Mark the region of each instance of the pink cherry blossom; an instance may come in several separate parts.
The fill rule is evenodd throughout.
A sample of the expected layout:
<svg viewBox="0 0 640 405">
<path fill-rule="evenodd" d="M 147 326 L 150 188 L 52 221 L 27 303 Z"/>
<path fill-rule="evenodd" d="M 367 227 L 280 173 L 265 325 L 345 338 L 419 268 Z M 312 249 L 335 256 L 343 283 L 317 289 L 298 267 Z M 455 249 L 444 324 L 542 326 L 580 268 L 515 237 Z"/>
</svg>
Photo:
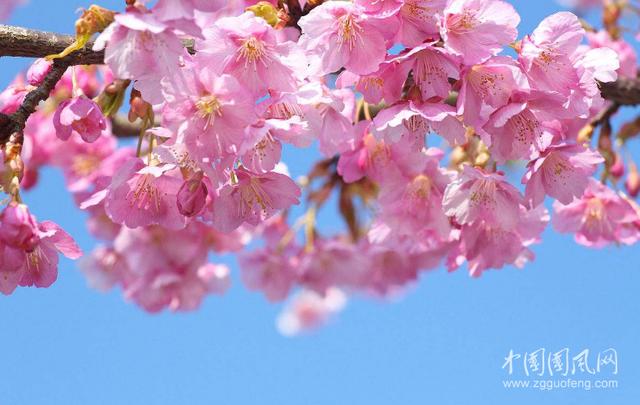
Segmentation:
<svg viewBox="0 0 640 405">
<path fill-rule="evenodd" d="M 167 24 L 157 19 L 155 15 L 149 12 L 142 12 L 135 8 L 131 8 L 125 13 L 115 15 L 115 22 L 100 34 L 95 43 L 94 50 L 105 50 L 105 62 L 110 68 L 115 76 L 121 79 L 133 79 L 138 81 L 137 85 L 141 90 L 147 101 L 156 102 L 162 102 L 162 96 L 158 82 L 164 77 L 172 77 L 177 72 L 180 65 L 180 57 L 184 56 L 186 52 L 180 40 Z"/>
<path fill-rule="evenodd" d="M 90 287 L 102 292 L 108 291 L 118 284 L 122 278 L 126 263 L 123 263 L 124 258 L 117 254 L 112 248 L 107 248 L 102 246 L 97 248 L 89 255 L 82 258 L 79 263 L 79 268 L 84 274 Z"/>
<path fill-rule="evenodd" d="M 277 321 L 278 330 L 285 336 L 293 336 L 312 331 L 328 322 L 332 316 L 341 311 L 346 306 L 346 296 L 341 290 L 333 288 L 324 295 L 320 295 L 312 291 L 304 290 L 296 296 L 291 301 L 280 316 Z"/>
<path fill-rule="evenodd" d="M 449 94 L 451 87 L 449 83 L 449 79 L 458 79 L 459 75 L 460 65 L 456 58 L 445 50 L 426 43 L 412 49 L 408 53 L 397 58 L 400 63 L 408 65 L 406 69 L 412 70 L 414 82 L 420 90 L 422 100 L 427 101 L 433 99 L 440 100 L 446 98 Z"/>
<path fill-rule="evenodd" d="M 379 18 L 383 18 L 388 17 L 394 15 L 399 11 L 403 4 L 403 0 L 376 0 L 372 1 L 368 0 L 355 0 L 355 4 L 363 8 L 366 13 L 372 16 Z"/>
<path fill-rule="evenodd" d="M 526 92 L 529 88 L 529 84 L 519 65 L 512 58 L 499 56 L 491 58 L 483 63 L 469 67 L 463 70 L 461 75 L 462 81 L 457 102 L 459 114 L 464 114 L 466 124 L 480 128 L 488 120 L 489 116 L 499 108 L 505 106 L 515 92 Z"/>
<path fill-rule="evenodd" d="M 217 21 L 215 26 L 207 30 L 207 40 L 201 44 L 199 52 L 210 66 L 215 66 L 219 74 L 231 74 L 241 83 L 254 93 L 261 96 L 268 90 L 287 92 L 296 90 L 298 81 L 297 72 L 301 71 L 306 66 L 304 54 L 298 51 L 296 45 L 292 42 L 280 42 L 277 37 L 276 32 L 264 19 L 257 17 L 251 12 L 247 12 L 237 17 L 222 18 Z"/>
<path fill-rule="evenodd" d="M 639 213 L 629 201 L 606 186 L 591 178 L 583 195 L 579 198 L 574 199 L 570 204 L 564 205 L 558 202 L 553 203 L 555 214 L 553 224 L 556 231 L 564 233 L 575 233 L 575 241 L 582 245 L 598 248 L 612 243 L 633 244 L 640 240 L 640 228 L 638 227 Z"/>
<path fill-rule="evenodd" d="M 401 58 L 395 58 L 381 64 L 377 72 L 366 75 L 358 75 L 346 70 L 341 73 L 336 82 L 336 87 L 340 88 L 344 88 L 355 85 L 355 90 L 363 94 L 364 98 L 368 103 L 377 104 L 384 100 L 387 104 L 391 104 L 401 99 L 403 86 L 412 67 L 411 63 L 401 63 Z"/>
<path fill-rule="evenodd" d="M 4 252 L 1 260 L 8 267 L 0 273 L 0 293 L 11 294 L 17 285 L 24 286 L 48 287 L 57 279 L 58 271 L 58 252 L 71 259 L 77 259 L 83 254 L 71 237 L 56 224 L 50 221 L 38 223 L 25 205 L 11 202 L 4 210 L 0 216 L 0 246 Z"/>
<path fill-rule="evenodd" d="M 502 47 L 514 41 L 517 36 L 517 26 L 521 20 L 512 5 L 500 0 L 450 0 L 444 11 L 443 24 L 440 33 L 445 43 L 445 47 L 453 53 L 462 57 L 465 64 L 470 65 L 480 63 L 501 51 Z"/>
<path fill-rule="evenodd" d="M 235 173 L 235 180 L 230 184 L 225 185 L 213 202 L 213 224 L 215 228 L 223 232 L 230 232 L 245 222 L 256 225 L 275 214 L 279 210 L 284 209 L 299 203 L 300 189 L 289 177 L 275 172 L 260 174 L 253 173 L 243 168 L 239 168 Z"/>
<path fill-rule="evenodd" d="M 398 15 L 400 19 L 400 28 L 396 37 L 399 42 L 408 47 L 414 47 L 419 45 L 424 42 L 438 39 L 444 10 L 447 0 L 404 0 L 402 6 Z"/>
<path fill-rule="evenodd" d="M 551 146 L 540 154 L 540 156 L 529 163 L 529 169 L 523 178 L 523 183 L 526 183 L 525 198 L 535 207 L 543 202 L 545 195 L 549 195 L 564 205 L 571 203 L 575 197 L 581 197 L 589 183 L 589 176 L 593 175 L 597 168 L 597 165 L 605 161 L 600 154 L 577 145 L 565 144 Z"/>
<path fill-rule="evenodd" d="M 145 164 L 141 159 L 132 158 L 123 165 L 115 174 L 109 187 L 92 197 L 93 203 L 85 203 L 85 207 L 93 205 L 105 199 L 105 211 L 113 221 L 131 228 L 159 224 L 170 229 L 183 229 L 187 220 L 180 214 L 177 204 L 177 194 L 183 182 L 174 166 L 170 165 L 154 166 Z"/>
<path fill-rule="evenodd" d="M 98 105 L 93 101 L 84 96 L 68 100 L 60 104 L 54 115 L 53 120 L 57 136 L 62 140 L 68 140 L 72 134 L 77 134 L 86 142 L 95 142 L 104 132 L 107 128 L 107 122 Z"/>
<path fill-rule="evenodd" d="M 387 47 L 384 33 L 380 21 L 370 19 L 365 16 L 363 9 L 349 2 L 339 2 L 329 1 L 315 8 L 306 16 L 300 19 L 299 24 L 302 29 L 301 45 L 310 53 L 319 54 L 319 61 L 318 74 L 324 74 L 336 71 L 343 67 L 354 73 L 363 75 L 374 72 L 385 59 Z"/>
<path fill-rule="evenodd" d="M 448 185 L 445 191 L 443 199 L 443 206 L 447 215 L 454 217 L 459 224 L 472 224 L 483 221 L 489 226 L 502 228 L 506 230 L 512 230 L 518 223 L 522 197 L 516 188 L 506 181 L 503 175 L 496 173 L 487 173 L 481 170 L 467 165 L 455 180 Z"/>
<path fill-rule="evenodd" d="M 568 94 L 571 89 L 577 85 L 579 78 L 571 58 L 582 40 L 585 33 L 579 20 L 574 14 L 567 12 L 559 12 L 543 20 L 530 36 L 525 37 L 522 42 L 519 58 L 533 86 L 538 89 L 558 92 L 562 94 Z"/>
<path fill-rule="evenodd" d="M 377 131 L 387 139 L 393 142 L 398 140 L 404 131 L 408 131 L 412 133 L 423 135 L 432 130 L 446 139 L 451 145 L 462 144 L 465 142 L 465 130 L 462 124 L 457 118 L 454 107 L 440 103 L 424 103 L 409 101 L 398 103 L 380 112 L 374 120 L 374 124 Z"/>
<path fill-rule="evenodd" d="M 487 123 L 478 131 L 484 141 L 489 147 L 496 162 L 503 163 L 509 160 L 529 159 L 535 152 L 541 150 L 549 141 L 554 136 L 553 129 L 546 126 L 543 120 L 544 116 L 534 103 L 526 102 L 513 102 L 502 107 L 492 114 Z"/>
<path fill-rule="evenodd" d="M 356 287 L 362 283 L 368 264 L 368 258 L 360 254 L 355 246 L 336 238 L 327 240 L 317 240 L 313 246 L 313 249 L 307 248 L 301 258 L 299 266 L 300 282 L 304 287 L 324 295 L 334 286 L 349 287 Z"/>
<path fill-rule="evenodd" d="M 507 265 L 513 265 L 520 267 L 534 258 L 533 253 L 527 248 L 531 245 L 540 241 L 540 235 L 544 230 L 550 218 L 545 208 L 540 206 L 532 210 L 527 210 L 520 206 L 520 215 L 516 227 L 509 229 L 491 224 L 484 221 L 463 226 L 461 232 L 461 243 L 459 249 L 456 253 L 464 260 L 468 261 L 470 275 L 474 277 L 480 277 L 485 270 L 492 269 L 499 269 Z M 452 263 L 449 270 L 454 270 L 458 266 Z"/>
<path fill-rule="evenodd" d="M 242 280 L 248 289 L 262 291 L 269 301 L 274 302 L 281 301 L 287 298 L 296 281 L 299 279 L 298 260 L 294 253 L 295 251 L 295 246 L 289 245 L 269 247 L 260 249 L 241 255 L 239 260 L 240 264 Z"/>
<path fill-rule="evenodd" d="M 229 75 L 219 76 L 207 68 L 203 60 L 197 59 L 194 64 L 184 71 L 185 86 L 179 89 L 170 86 L 166 89 L 167 101 L 164 111 L 167 116 L 175 116 L 175 125 L 179 126 L 178 131 L 184 135 L 184 142 L 192 155 L 197 158 L 201 157 L 218 158 L 237 152 L 245 140 L 245 132 L 248 126 L 254 123 L 257 118 L 255 111 L 255 100 L 235 78 Z"/>
<path fill-rule="evenodd" d="M 230 285 L 230 273 L 228 267 L 207 262 L 208 247 L 202 237 L 204 225 L 197 223 L 193 223 L 181 231 L 172 231 L 156 226 L 133 229 L 123 228 L 114 243 L 114 251 L 124 259 L 122 278 L 119 282 L 122 286 L 126 297 L 132 300 L 149 312 L 158 312 L 165 308 L 175 311 L 189 311 L 198 308 L 207 294 L 223 294 Z"/>
<path fill-rule="evenodd" d="M 618 74 L 625 77 L 633 78 L 637 75 L 638 62 L 636 52 L 632 46 L 622 38 L 615 40 L 613 40 L 607 31 L 602 30 L 595 33 L 593 32 L 588 32 L 587 37 L 589 44 L 592 48 L 599 48 L 604 47 L 615 51 L 620 61 L 620 67 L 617 71 Z"/>
<path fill-rule="evenodd" d="M 417 240 L 434 238 L 442 240 L 447 240 L 450 230 L 449 221 L 444 211 L 442 203 L 445 190 L 447 186 L 451 181 L 451 174 L 440 167 L 439 162 L 442 155 L 430 149 L 426 155 L 422 170 L 418 170 L 410 176 L 406 176 L 401 180 L 382 184 L 377 218 L 372 225 L 369 237 L 370 241 L 374 240 L 378 243 L 389 243 L 389 240 L 399 240 L 406 236 Z"/>
</svg>

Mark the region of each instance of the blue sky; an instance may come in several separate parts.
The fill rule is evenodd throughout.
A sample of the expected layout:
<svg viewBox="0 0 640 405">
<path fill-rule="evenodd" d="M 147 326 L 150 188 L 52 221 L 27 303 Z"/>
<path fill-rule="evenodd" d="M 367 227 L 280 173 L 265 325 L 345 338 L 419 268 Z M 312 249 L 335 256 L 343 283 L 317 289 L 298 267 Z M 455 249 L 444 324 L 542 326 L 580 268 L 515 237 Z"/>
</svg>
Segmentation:
<svg viewBox="0 0 640 405">
<path fill-rule="evenodd" d="M 281 337 L 273 325 L 280 306 L 268 304 L 260 295 L 247 292 L 237 280 L 228 296 L 208 299 L 198 313 L 151 315 L 124 301 L 118 290 L 105 295 L 89 289 L 72 262 L 62 261 L 58 282 L 50 289 L 19 289 L 11 297 L 0 297 L 0 346 L 2 362 L 0 369 L 0 405 L 61 404 L 230 404 L 435 404 L 444 405 L 479 404 L 636 404 L 640 394 L 640 330 L 637 319 L 640 308 L 640 247 L 589 250 L 576 245 L 570 236 L 546 232 L 543 244 L 534 248 L 538 259 L 523 270 L 509 269 L 485 273 L 481 279 L 471 279 L 463 270 L 449 275 L 442 268 L 424 275 L 405 297 L 392 302 L 363 299 L 351 300 L 346 310 L 328 327 L 310 336 L 293 339 Z M 613 346 L 619 354 L 618 390 L 567 390 L 505 389 L 501 381 L 509 376 L 501 367 L 510 349 L 521 354 L 541 348 L 555 351 L 567 347 L 574 355 L 586 348 L 592 350 L 592 364 L 596 353 Z M 25 197 L 40 220 L 53 219 L 74 235 L 86 251 L 95 244 L 84 228 L 84 214 L 76 210 L 57 170 L 44 170 L 39 187 Z M 17 11 L 10 23 L 59 32 L 72 32 L 75 9 L 90 3 L 82 0 L 31 0 L 30 5 Z M 530 32 L 544 16 L 558 9 L 552 0 L 512 1 L 523 17 L 520 33 Z M 5 86 L 25 61 L 0 59 L 0 85 Z M 288 152 L 286 158 L 294 175 L 304 173 L 309 165 L 304 152 Z M 96 3 L 117 9 L 123 1 L 107 0 Z M 327 229 L 337 226 L 337 222 L 328 222 Z M 519 367 L 513 375 L 523 375 Z"/>
</svg>

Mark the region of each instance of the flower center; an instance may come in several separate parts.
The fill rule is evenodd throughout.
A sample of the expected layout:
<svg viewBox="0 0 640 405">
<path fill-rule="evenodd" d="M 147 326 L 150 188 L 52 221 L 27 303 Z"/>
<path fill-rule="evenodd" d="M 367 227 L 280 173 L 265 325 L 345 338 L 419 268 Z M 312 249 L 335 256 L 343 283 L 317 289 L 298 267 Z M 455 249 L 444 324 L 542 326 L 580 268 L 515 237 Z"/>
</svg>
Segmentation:
<svg viewBox="0 0 640 405">
<path fill-rule="evenodd" d="M 430 130 L 428 121 L 423 117 L 418 115 L 414 115 L 404 121 L 404 125 L 409 131 L 414 132 L 426 133 Z"/>
<path fill-rule="evenodd" d="M 85 177 L 93 173 L 99 166 L 101 162 L 100 158 L 94 155 L 81 155 L 73 157 L 72 169 L 76 174 L 82 177 Z"/>
<path fill-rule="evenodd" d="M 339 21 L 338 40 L 340 46 L 347 44 L 349 50 L 353 50 L 353 49 L 360 38 L 363 30 L 361 26 L 356 22 L 354 18 L 351 14 L 347 14 L 347 15 L 340 17 Z"/>
<path fill-rule="evenodd" d="M 141 209 L 155 208 L 156 212 L 159 212 L 161 208 L 161 199 L 160 197 L 161 193 L 155 185 L 153 176 L 147 174 L 141 176 L 136 180 L 135 187 L 132 188 L 125 197 L 131 207 L 135 207 Z"/>
<path fill-rule="evenodd" d="M 414 178 L 408 189 L 410 196 L 417 200 L 424 201 L 428 200 L 431 194 L 432 182 L 430 178 L 425 175 L 421 174 Z"/>
<path fill-rule="evenodd" d="M 460 34 L 466 33 L 472 30 L 477 26 L 479 21 L 475 18 L 474 13 L 469 9 L 464 9 L 461 14 L 449 16 L 449 23 L 450 31 Z"/>
<path fill-rule="evenodd" d="M 50 260 L 42 251 L 38 245 L 33 251 L 27 253 L 27 269 L 32 270 L 40 271 L 40 266 L 43 262 L 49 264 L 50 264 Z"/>
<path fill-rule="evenodd" d="M 239 188 L 241 203 L 239 208 L 243 217 L 246 213 L 254 212 L 254 208 L 257 204 L 265 216 L 267 214 L 266 210 L 272 208 L 272 203 L 269 196 L 262 188 L 258 180 L 251 179 L 247 185 Z"/>
<path fill-rule="evenodd" d="M 605 216 L 605 209 L 603 202 L 598 198 L 591 198 L 587 204 L 587 208 L 585 212 L 585 225 L 590 228 L 594 227 L 602 221 Z"/>
<path fill-rule="evenodd" d="M 201 98 L 196 102 L 197 114 L 200 118 L 202 118 L 206 120 L 205 128 L 209 127 L 214 121 L 216 117 L 222 117 L 222 106 L 218 98 L 214 95 L 208 95 Z"/>
<path fill-rule="evenodd" d="M 267 50 L 263 42 L 256 38 L 252 36 L 244 41 L 239 49 L 239 53 L 237 59 L 244 59 L 245 63 L 245 67 L 251 64 L 255 67 L 258 62 L 261 62 L 265 66 L 270 59 L 267 53 Z"/>
<path fill-rule="evenodd" d="M 496 186 L 494 182 L 485 180 L 480 180 L 477 184 L 477 186 L 470 196 L 471 205 L 476 207 L 479 206 L 489 207 L 495 205 L 495 200 L 494 196 L 496 191 Z"/>
</svg>

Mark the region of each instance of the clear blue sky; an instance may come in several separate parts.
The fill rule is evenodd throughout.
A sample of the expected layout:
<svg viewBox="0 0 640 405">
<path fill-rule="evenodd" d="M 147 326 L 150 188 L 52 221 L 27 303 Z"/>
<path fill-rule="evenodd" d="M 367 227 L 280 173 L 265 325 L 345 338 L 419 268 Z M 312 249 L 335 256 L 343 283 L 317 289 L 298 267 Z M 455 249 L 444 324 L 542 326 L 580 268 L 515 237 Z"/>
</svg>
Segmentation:
<svg viewBox="0 0 640 405">
<path fill-rule="evenodd" d="M 280 306 L 269 305 L 260 295 L 247 292 L 237 280 L 228 296 L 208 299 L 198 313 L 151 316 L 123 301 L 119 290 L 105 295 L 89 289 L 72 262 L 62 262 L 58 282 L 50 289 L 19 289 L 10 297 L 0 297 L 0 405 L 63 404 L 297 404 L 413 404 L 464 405 L 468 404 L 635 405 L 640 397 L 640 329 L 639 325 L 640 247 L 592 251 L 575 245 L 571 237 L 548 232 L 543 245 L 536 247 L 537 260 L 522 271 L 511 269 L 485 273 L 481 279 L 471 279 L 462 271 L 449 275 L 442 269 L 426 274 L 407 296 L 392 303 L 360 299 L 351 300 L 347 308 L 332 325 L 310 336 L 293 339 L 281 337 L 273 325 Z M 611 347 L 618 349 L 620 366 L 618 390 L 507 390 L 501 382 L 508 375 L 500 368 L 510 348 L 522 353 L 542 347 L 557 350 L 568 346 L 574 354 L 586 347 L 596 352 Z M 87 251 L 94 245 L 83 224 L 84 215 L 74 208 L 70 196 L 63 191 L 60 173 L 46 169 L 37 190 L 26 196 L 38 218 L 55 220 L 76 237 Z M 60 32 L 72 32 L 75 9 L 90 3 L 83 0 L 31 0 L 30 5 L 17 11 L 10 23 Z M 559 9 L 552 0 L 512 1 L 523 17 L 520 33 L 531 31 L 545 15 Z M 5 86 L 24 61 L 0 60 L 0 85 Z M 309 163 L 300 154 L 287 154 L 293 174 L 305 173 Z M 99 4 L 117 9 L 123 1 L 95 1 Z"/>
</svg>

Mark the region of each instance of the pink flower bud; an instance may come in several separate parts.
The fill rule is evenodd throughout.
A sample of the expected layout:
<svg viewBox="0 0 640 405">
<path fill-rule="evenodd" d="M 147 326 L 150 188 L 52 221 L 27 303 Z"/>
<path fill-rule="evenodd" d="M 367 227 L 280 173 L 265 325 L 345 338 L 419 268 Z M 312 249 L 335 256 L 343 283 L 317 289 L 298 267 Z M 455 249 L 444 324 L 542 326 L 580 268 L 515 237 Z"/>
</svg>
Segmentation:
<svg viewBox="0 0 640 405">
<path fill-rule="evenodd" d="M 630 164 L 629 174 L 628 175 L 625 184 L 627 191 L 633 198 L 637 197 L 640 193 L 640 175 L 635 164 Z"/>
<path fill-rule="evenodd" d="M 616 153 L 615 161 L 613 165 L 611 166 L 610 170 L 610 174 L 614 177 L 618 179 L 622 177 L 623 176 L 625 172 L 625 168 L 624 163 L 620 155 Z"/>
<path fill-rule="evenodd" d="M 42 58 L 36 60 L 31 66 L 27 72 L 27 79 L 29 83 L 34 86 L 37 86 L 42 83 L 42 82 L 46 76 L 50 71 L 53 65 L 53 63 Z"/>
<path fill-rule="evenodd" d="M 206 203 L 206 198 L 208 194 L 208 191 L 206 186 L 202 180 L 202 174 L 201 172 L 190 179 L 184 182 L 177 195 L 177 204 L 179 212 L 186 217 L 193 217 L 199 214 L 203 209 Z"/>
<path fill-rule="evenodd" d="M 35 247 L 39 239 L 38 230 L 38 226 L 35 218 L 30 213 L 27 206 L 23 204 L 14 203 L 10 203 L 0 215 L 0 238 L 3 242 L 12 247 L 18 248 L 25 251 L 32 251 Z"/>
</svg>

